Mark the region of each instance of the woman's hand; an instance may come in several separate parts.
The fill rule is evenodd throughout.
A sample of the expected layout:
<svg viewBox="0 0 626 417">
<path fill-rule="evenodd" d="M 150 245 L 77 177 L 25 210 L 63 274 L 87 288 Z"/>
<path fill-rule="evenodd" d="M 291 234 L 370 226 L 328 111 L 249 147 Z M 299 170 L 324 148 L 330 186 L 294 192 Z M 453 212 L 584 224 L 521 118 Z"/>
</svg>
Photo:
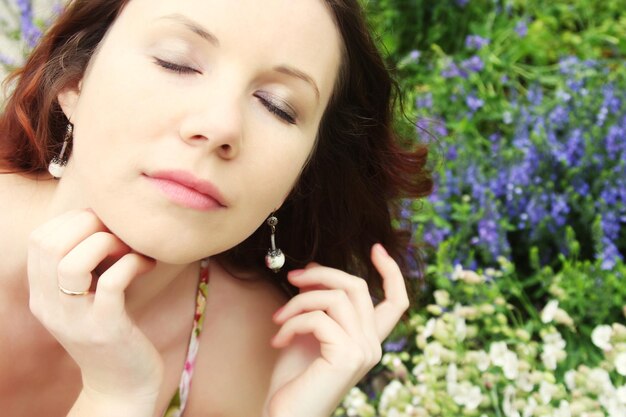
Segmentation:
<svg viewBox="0 0 626 417">
<path fill-rule="evenodd" d="M 141 331 L 135 326 L 125 310 L 124 291 L 134 278 L 151 269 L 155 265 L 155 261 L 134 252 L 117 237 L 111 233 L 91 210 L 73 210 L 57 217 L 36 229 L 30 236 L 28 252 L 28 274 L 30 289 L 30 310 L 59 342 L 80 367 L 83 383 L 81 398 L 91 398 L 94 404 L 112 402 L 122 403 L 131 401 L 148 403 L 155 401 L 162 380 L 163 364 L 159 353 Z M 74 292 L 91 291 L 84 295 L 69 295 L 61 291 L 61 287 Z"/>
<path fill-rule="evenodd" d="M 372 248 L 372 261 L 382 277 L 386 299 L 374 307 L 365 280 L 334 269 L 312 264 L 304 270 L 291 271 L 288 275 L 289 282 L 301 289 L 300 294 L 291 299 L 284 307 L 275 313 L 274 321 L 282 327 L 272 340 L 272 346 L 282 349 L 273 374 L 270 388 L 264 411 L 264 417 L 329 417 L 349 389 L 355 385 L 382 357 L 381 343 L 387 337 L 409 305 L 405 284 L 398 265 L 386 252 L 380 244 Z"/>
</svg>

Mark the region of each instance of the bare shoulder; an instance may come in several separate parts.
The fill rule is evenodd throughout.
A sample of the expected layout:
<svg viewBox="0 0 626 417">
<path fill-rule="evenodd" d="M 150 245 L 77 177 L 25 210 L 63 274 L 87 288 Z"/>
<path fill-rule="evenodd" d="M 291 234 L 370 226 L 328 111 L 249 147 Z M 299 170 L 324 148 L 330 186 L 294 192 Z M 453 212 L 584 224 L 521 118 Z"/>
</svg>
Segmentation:
<svg viewBox="0 0 626 417">
<path fill-rule="evenodd" d="M 7 266 L 11 259 L 17 259 L 16 255 L 22 252 L 27 241 L 29 232 L 40 217 L 46 201 L 55 184 L 43 176 L 28 176 L 4 173 L 0 175 L 0 252 L 2 256 L 2 261 L 0 267 L 0 275 L 7 271 L 3 267 Z"/>
<path fill-rule="evenodd" d="M 279 352 L 270 345 L 270 340 L 279 328 L 272 320 L 272 314 L 289 300 L 272 282 L 258 280 L 252 281 L 236 279 L 219 267 L 211 269 L 211 273 L 204 328 L 196 368 L 198 375 L 194 376 L 189 415 L 207 415 L 205 410 L 212 410 L 216 415 L 232 417 L 258 415 L 265 399 L 276 360 Z"/>
</svg>

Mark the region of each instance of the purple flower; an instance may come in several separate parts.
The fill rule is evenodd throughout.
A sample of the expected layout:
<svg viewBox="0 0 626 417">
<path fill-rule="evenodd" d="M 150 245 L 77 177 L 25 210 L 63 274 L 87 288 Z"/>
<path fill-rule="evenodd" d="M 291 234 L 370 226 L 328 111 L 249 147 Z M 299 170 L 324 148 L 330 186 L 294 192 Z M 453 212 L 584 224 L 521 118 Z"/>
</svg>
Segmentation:
<svg viewBox="0 0 626 417">
<path fill-rule="evenodd" d="M 419 109 L 431 109 L 433 105 L 433 98 L 432 93 L 428 92 L 428 93 L 421 95 L 419 95 L 416 99 L 416 108 Z"/>
<path fill-rule="evenodd" d="M 619 198 L 619 194 L 618 190 L 614 187 L 609 185 L 601 191 L 600 195 L 600 199 L 604 201 L 608 206 L 615 206 L 617 203 Z M 610 216 L 609 220 L 603 218 L 603 225 L 609 224 L 610 225 L 615 225 L 615 214 L 610 212 Z M 611 231 L 614 231 L 620 227 L 611 229 Z M 617 231 L 614 237 L 617 237 Z"/>
<path fill-rule="evenodd" d="M 447 150 L 446 157 L 447 160 L 450 161 L 456 160 L 458 156 L 457 149 L 454 145 L 450 145 Z"/>
<path fill-rule="evenodd" d="M 516 24 L 514 29 L 518 36 L 523 38 L 527 35 L 528 31 L 528 23 L 526 19 L 520 19 Z"/>
<path fill-rule="evenodd" d="M 567 56 L 560 59 L 559 64 L 560 72 L 565 75 L 573 75 L 579 66 L 580 65 L 580 61 L 577 57 L 573 56 Z"/>
<path fill-rule="evenodd" d="M 584 139 L 582 129 L 576 127 L 571 133 L 568 138 L 564 152 L 566 161 L 569 166 L 576 166 L 585 154 L 585 149 L 586 145 Z"/>
<path fill-rule="evenodd" d="M 559 89 L 556 93 L 555 95 L 558 100 L 565 103 L 569 102 L 571 98 L 571 95 L 568 93 L 564 91 Z"/>
<path fill-rule="evenodd" d="M 433 134 L 439 136 L 439 137 L 448 135 L 448 132 L 445 121 L 441 117 L 431 118 L 419 117 L 416 123 L 416 127 L 419 133 L 427 132 L 429 134 Z"/>
<path fill-rule="evenodd" d="M 399 215 L 401 222 L 411 222 L 412 210 L 411 211 L 412 200 L 408 199 L 403 199 L 400 204 L 400 211 Z"/>
<path fill-rule="evenodd" d="M 475 55 L 468 59 L 461 62 L 461 67 L 465 70 L 472 72 L 479 72 L 484 69 L 484 63 L 480 57 Z"/>
<path fill-rule="evenodd" d="M 0 65 L 6 66 L 9 67 L 16 67 L 18 66 L 18 62 L 13 58 L 6 55 L 2 53 L 0 53 Z"/>
<path fill-rule="evenodd" d="M 485 46 L 489 45 L 490 41 L 489 39 L 481 37 L 482 36 L 476 35 L 468 35 L 466 38 L 465 42 L 465 46 L 470 49 L 480 49 L 484 47 Z"/>
<path fill-rule="evenodd" d="M 462 7 L 465 7 L 469 2 L 469 0 L 456 0 L 456 4 Z"/>
<path fill-rule="evenodd" d="M 20 22 L 22 34 L 23 39 L 24 39 L 29 47 L 34 47 L 39 39 L 42 35 L 41 30 L 35 25 L 33 21 L 32 4 L 32 0 L 17 0 L 17 5 L 20 12 Z"/>
<path fill-rule="evenodd" d="M 503 197 L 506 193 L 508 182 L 508 177 L 505 170 L 499 170 L 499 175 L 489 180 L 488 185 L 489 188 L 494 195 L 499 198 Z"/>
<path fill-rule="evenodd" d="M 601 269 L 606 270 L 610 270 L 614 268 L 618 260 L 624 261 L 615 244 L 611 240 L 604 238 L 602 241 L 602 253 L 600 254 L 602 261 L 601 265 Z"/>
<path fill-rule="evenodd" d="M 526 211 L 530 224 L 532 228 L 536 228 L 546 217 L 548 212 L 547 210 L 548 196 L 545 194 L 541 194 L 539 195 L 533 195 L 530 199 L 527 206 Z"/>
<path fill-rule="evenodd" d="M 423 236 L 423 240 L 429 245 L 434 247 L 438 247 L 445 239 L 449 234 L 446 230 L 440 229 L 435 228 L 434 226 L 429 226 L 431 227 L 426 227 Z"/>
<path fill-rule="evenodd" d="M 615 87 L 612 82 L 603 87 L 603 98 L 604 98 L 602 107 L 608 109 L 606 110 L 612 114 L 615 114 L 619 112 L 621 108 L 622 104 L 622 100 L 615 94 Z"/>
<path fill-rule="evenodd" d="M 444 78 L 449 78 L 460 77 L 464 78 L 468 77 L 466 72 L 461 70 L 454 61 L 450 61 L 444 69 L 442 70 L 441 75 Z"/>
<path fill-rule="evenodd" d="M 605 122 L 609 112 L 608 108 L 605 106 L 601 106 L 601 107 L 596 117 L 596 125 L 599 126 L 603 126 Z"/>
<path fill-rule="evenodd" d="M 616 124 L 610 127 L 604 140 L 605 144 L 604 146 L 609 157 L 618 158 L 620 152 L 626 153 L 626 141 L 623 139 L 626 135 L 626 128 Z"/>
<path fill-rule="evenodd" d="M 435 134 L 440 137 L 447 136 L 449 132 L 448 131 L 445 120 L 439 117 L 432 120 L 432 127 Z"/>
<path fill-rule="evenodd" d="M 566 196 L 562 195 L 557 195 L 552 197 L 552 200 L 550 210 L 550 214 L 555 224 L 559 227 L 563 227 L 566 223 L 567 219 L 567 215 L 570 211 Z"/>
<path fill-rule="evenodd" d="M 475 95 L 471 94 L 467 96 L 466 100 L 466 104 L 470 109 L 473 113 L 474 112 L 483 107 L 485 103 L 482 99 L 477 98 Z"/>
<path fill-rule="evenodd" d="M 588 195 L 589 193 L 590 188 L 588 183 L 582 178 L 578 176 L 573 179 L 572 184 L 574 191 L 578 194 L 584 197 Z"/>
<path fill-rule="evenodd" d="M 407 339 L 406 337 L 402 337 L 402 338 L 396 341 L 389 341 L 383 344 L 383 348 L 385 352 L 401 352 L 407 345 Z"/>
<path fill-rule="evenodd" d="M 534 106 L 538 106 L 542 103 L 543 99 L 543 93 L 542 88 L 536 85 L 532 85 L 529 89 L 527 93 L 527 98 L 530 104 Z"/>
<path fill-rule="evenodd" d="M 508 243 L 501 229 L 498 224 L 497 219 L 499 215 L 495 202 L 491 199 L 489 199 L 482 204 L 485 209 L 484 213 L 481 219 L 478 223 L 478 239 L 481 245 L 486 248 L 488 252 L 494 259 L 501 255 L 508 253 L 510 250 Z"/>
<path fill-rule="evenodd" d="M 558 105 L 550 112 L 549 119 L 552 124 L 557 128 L 561 128 L 568 123 L 569 119 L 569 114 L 567 110 L 562 106 Z"/>
<path fill-rule="evenodd" d="M 579 92 L 583 95 L 585 95 L 584 92 L 585 92 L 584 87 L 584 82 L 585 81 L 572 78 L 570 78 L 566 80 L 566 86 L 573 92 Z"/>
<path fill-rule="evenodd" d="M 421 52 L 417 50 L 412 50 L 409 54 L 409 58 L 413 61 L 418 61 L 421 56 Z"/>
</svg>

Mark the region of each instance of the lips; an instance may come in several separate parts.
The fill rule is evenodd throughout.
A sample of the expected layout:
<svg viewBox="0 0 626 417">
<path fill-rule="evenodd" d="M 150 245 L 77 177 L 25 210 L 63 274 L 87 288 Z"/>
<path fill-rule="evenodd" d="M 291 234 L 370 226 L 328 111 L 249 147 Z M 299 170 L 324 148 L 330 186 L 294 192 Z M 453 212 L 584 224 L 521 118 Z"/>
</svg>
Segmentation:
<svg viewBox="0 0 626 417">
<path fill-rule="evenodd" d="M 208 210 L 226 207 L 227 203 L 217 187 L 208 181 L 197 178 L 196 176 L 189 172 L 180 170 L 169 170 L 167 171 L 158 171 L 146 175 L 147 179 L 171 200 L 176 203 L 189 208 L 200 210 Z"/>
</svg>

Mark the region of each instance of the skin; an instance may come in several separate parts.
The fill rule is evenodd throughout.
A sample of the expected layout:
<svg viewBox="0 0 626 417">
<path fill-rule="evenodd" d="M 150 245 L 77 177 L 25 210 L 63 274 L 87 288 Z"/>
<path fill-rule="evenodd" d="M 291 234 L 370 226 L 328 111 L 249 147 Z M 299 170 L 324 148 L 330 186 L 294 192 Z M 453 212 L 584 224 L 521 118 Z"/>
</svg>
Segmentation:
<svg viewBox="0 0 626 417">
<path fill-rule="evenodd" d="M 12 345 L 60 362 L 79 390 L 62 394 L 75 400 L 69 415 L 158 416 L 176 384 L 188 336 L 188 309 L 193 303 L 199 260 L 224 251 L 248 237 L 288 196 L 313 148 L 320 121 L 335 83 L 341 57 L 341 41 L 329 10 L 318 0 L 256 2 L 132 0 L 106 35 L 78 86 L 63 90 L 58 101 L 74 128 L 74 148 L 62 179 L 56 182 L 2 175 L 6 196 L 20 192 L 25 197 L 10 207 L 11 221 L 3 225 L 13 239 L 3 239 L 3 252 L 16 255 L 2 267 L 2 291 L 21 314 L 34 333 Z M 288 302 L 268 285 L 239 283 L 215 261 L 211 267 L 206 330 L 202 336 L 194 387 L 212 387 L 221 376 L 210 372 L 234 348 L 222 342 L 256 335 L 235 360 L 260 371 L 251 374 L 257 390 L 253 415 L 277 417 L 299 415 L 328 416 L 344 394 L 380 359 L 380 345 L 409 304 L 400 271 L 381 246 L 374 246 L 371 259 L 383 276 L 387 299 L 374 308 L 364 280 L 314 263 L 288 277 L 302 292 Z M 162 169 L 184 169 L 212 182 L 224 195 L 224 206 L 202 212 L 175 204 L 149 183 L 144 175 Z M 199 398 L 207 392 L 192 391 L 187 415 L 199 415 L 211 408 Z M 90 295 L 74 297 L 59 293 L 58 285 L 77 291 L 92 289 Z M 288 66 L 308 75 L 309 81 L 277 69 Z M 209 41 L 190 28 L 191 24 L 203 27 L 213 35 Z M 164 331 L 155 317 L 167 320 L 175 330 Z M 248 303 L 257 309 L 253 314 L 240 314 Z M 223 415 L 251 415 L 249 411 L 238 410 Z M 26 314 L 23 299 L 27 298 L 30 312 Z"/>
</svg>

